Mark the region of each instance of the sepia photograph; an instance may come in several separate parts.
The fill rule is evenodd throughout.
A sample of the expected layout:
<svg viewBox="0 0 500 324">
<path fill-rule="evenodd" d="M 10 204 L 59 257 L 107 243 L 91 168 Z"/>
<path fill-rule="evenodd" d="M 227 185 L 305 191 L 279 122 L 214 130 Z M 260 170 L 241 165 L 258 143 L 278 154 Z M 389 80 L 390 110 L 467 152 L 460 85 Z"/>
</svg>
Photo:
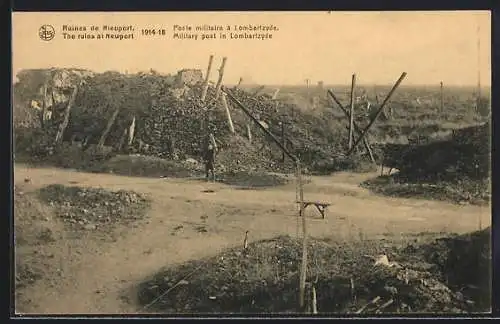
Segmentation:
<svg viewBox="0 0 500 324">
<path fill-rule="evenodd" d="M 491 11 L 338 11 L 208 12 L 12 12 L 12 28 L 13 230 L 15 315 L 155 315 L 167 317 L 272 314 L 335 317 L 440 315 L 491 313 L 492 276 L 491 219 Z"/>
</svg>

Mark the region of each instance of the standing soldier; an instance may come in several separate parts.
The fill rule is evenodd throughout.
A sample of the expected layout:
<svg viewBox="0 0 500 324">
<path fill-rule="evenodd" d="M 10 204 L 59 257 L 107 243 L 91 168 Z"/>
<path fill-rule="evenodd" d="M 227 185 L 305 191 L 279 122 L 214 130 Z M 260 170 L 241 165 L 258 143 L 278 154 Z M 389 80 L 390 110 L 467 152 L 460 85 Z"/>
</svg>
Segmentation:
<svg viewBox="0 0 500 324">
<path fill-rule="evenodd" d="M 210 173 L 213 181 L 215 181 L 215 172 L 214 170 L 215 156 L 217 149 L 217 147 L 213 134 L 210 134 L 206 142 L 206 147 L 204 157 L 205 169 L 206 173 L 206 177 L 207 181 L 210 177 Z"/>
</svg>

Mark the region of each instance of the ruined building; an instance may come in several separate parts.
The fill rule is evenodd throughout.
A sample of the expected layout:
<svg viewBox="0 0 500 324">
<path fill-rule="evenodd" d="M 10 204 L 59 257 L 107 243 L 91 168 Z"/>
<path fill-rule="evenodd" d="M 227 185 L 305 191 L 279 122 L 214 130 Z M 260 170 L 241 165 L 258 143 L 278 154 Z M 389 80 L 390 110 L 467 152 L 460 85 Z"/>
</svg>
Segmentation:
<svg viewBox="0 0 500 324">
<path fill-rule="evenodd" d="M 184 69 L 179 71 L 178 72 L 176 78 L 176 84 L 179 86 L 186 85 L 191 86 L 203 81 L 203 74 L 201 70 L 197 69 Z"/>
</svg>

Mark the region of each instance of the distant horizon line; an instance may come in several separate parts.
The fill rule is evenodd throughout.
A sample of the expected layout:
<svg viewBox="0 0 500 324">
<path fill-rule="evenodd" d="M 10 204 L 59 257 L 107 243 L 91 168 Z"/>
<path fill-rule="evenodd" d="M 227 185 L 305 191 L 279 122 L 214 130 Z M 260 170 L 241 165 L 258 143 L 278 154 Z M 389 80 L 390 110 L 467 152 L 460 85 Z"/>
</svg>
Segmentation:
<svg viewBox="0 0 500 324">
<path fill-rule="evenodd" d="M 305 84 L 299 84 L 301 83 L 293 84 L 265 84 L 253 83 L 251 84 L 242 84 L 241 87 L 254 86 L 260 86 L 277 88 L 282 87 L 307 87 Z M 398 87 L 423 87 L 434 86 L 438 87 L 441 85 L 438 83 L 431 83 L 425 84 L 421 83 L 402 84 Z M 356 87 L 391 87 L 395 84 L 369 83 L 361 83 L 356 85 Z M 344 84 L 324 84 L 322 88 L 327 89 L 338 87 L 351 87 L 350 83 L 346 83 Z M 459 85 L 455 84 L 447 85 L 443 83 L 443 88 L 450 87 L 468 87 L 477 88 L 477 84 L 467 84 Z M 317 89 L 320 87 L 316 84 L 309 87 L 312 90 Z M 481 88 L 491 88 L 491 85 L 481 85 Z M 228 86 L 236 86 L 236 84 L 225 84 Z"/>
<path fill-rule="evenodd" d="M 19 68 L 16 72 L 12 71 L 13 83 L 16 78 L 18 73 L 24 70 L 39 70 L 62 69 L 84 70 L 95 73 L 114 72 L 125 74 L 137 74 L 147 72 L 152 70 L 159 73 L 161 75 L 173 75 L 184 69 L 180 69 L 174 72 L 163 72 L 152 68 L 129 73 L 127 69 L 121 70 L 113 69 L 102 71 L 93 70 L 88 68 L 76 67 L 59 67 L 51 66 L 53 67 L 27 68 Z M 285 83 L 281 84 L 275 83 L 250 83 L 246 84 L 243 82 L 240 86 L 260 86 L 277 88 L 284 87 L 307 87 L 307 85 L 303 83 Z M 435 83 L 402 83 L 399 87 L 405 87 L 410 86 L 417 87 L 440 86 L 439 80 Z M 391 87 L 395 84 L 391 83 L 385 84 L 381 83 L 358 83 L 357 87 Z M 350 86 L 350 83 L 323 83 L 323 88 L 326 89 L 330 88 Z M 474 83 L 458 85 L 458 84 L 447 84 L 443 82 L 444 88 L 449 87 L 468 87 L 477 88 L 478 84 Z M 309 85 L 310 89 L 317 89 L 319 86 L 318 81 Z M 480 88 L 491 88 L 491 84 L 482 84 Z M 238 83 L 227 83 L 226 86 L 234 86 Z"/>
</svg>

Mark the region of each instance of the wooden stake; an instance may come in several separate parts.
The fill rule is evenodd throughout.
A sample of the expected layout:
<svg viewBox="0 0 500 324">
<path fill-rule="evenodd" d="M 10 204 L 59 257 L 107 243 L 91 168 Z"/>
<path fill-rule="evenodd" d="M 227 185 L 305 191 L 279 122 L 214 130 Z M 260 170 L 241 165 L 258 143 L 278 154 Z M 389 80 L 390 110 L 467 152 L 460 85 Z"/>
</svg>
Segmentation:
<svg viewBox="0 0 500 324">
<path fill-rule="evenodd" d="M 101 136 L 99 141 L 97 145 L 98 148 L 102 148 L 104 145 L 106 139 L 111 129 L 111 128 L 115 121 L 121 109 L 120 110 L 120 106 L 118 106 L 115 110 L 112 115 L 108 121 L 107 125 L 104 131 Z"/>
<path fill-rule="evenodd" d="M 382 112 L 386 104 L 389 100 L 397 88 L 406 76 L 408 74 L 405 72 L 403 72 L 400 77 L 390 91 L 384 100 L 373 118 L 363 131 L 359 138 L 355 141 L 353 145 L 346 154 L 348 157 L 353 151 L 353 150 L 366 135 L 369 130 L 373 125 L 375 122 L 377 118 Z"/>
<path fill-rule="evenodd" d="M 440 111 L 443 112 L 444 110 L 444 104 L 443 87 L 443 83 L 441 80 L 440 85 Z"/>
<path fill-rule="evenodd" d="M 250 143 L 252 142 L 252 138 L 251 129 L 249 124 L 246 125 L 247 132 L 247 136 Z"/>
<path fill-rule="evenodd" d="M 303 187 L 301 166 L 299 160 L 296 161 L 299 189 L 300 213 L 302 220 L 303 241 L 302 239 L 302 256 L 300 272 L 299 285 L 299 306 L 302 311 L 305 305 L 305 291 L 307 271 L 307 230 L 306 217 L 304 211 L 304 206 Z"/>
<path fill-rule="evenodd" d="M 355 287 L 354 280 L 351 276 L 350 280 L 351 300 L 354 304 L 356 300 Z"/>
<path fill-rule="evenodd" d="M 227 93 L 228 97 L 234 102 L 236 106 L 240 108 L 257 126 L 275 142 L 278 147 L 286 153 L 289 157 L 295 161 L 297 172 L 297 180 L 299 188 L 300 214 L 302 217 L 303 232 L 302 253 L 302 261 L 299 279 L 299 306 L 302 311 L 305 307 L 305 288 L 307 265 L 307 228 L 306 219 L 304 211 L 304 207 L 303 186 L 302 179 L 300 162 L 298 158 L 287 150 L 275 136 L 267 129 L 244 107 L 242 103 L 233 96 L 230 92 L 223 88 L 222 90 Z"/>
<path fill-rule="evenodd" d="M 240 77 L 238 82 L 235 88 L 239 88 L 243 80 L 243 79 L 244 78 Z"/>
<path fill-rule="evenodd" d="M 134 116 L 132 120 L 131 124 L 129 128 L 128 137 L 128 145 L 129 147 L 132 143 L 134 138 L 135 128 L 136 117 Z"/>
<path fill-rule="evenodd" d="M 347 110 L 340 102 L 336 97 L 333 92 L 332 90 L 328 90 L 328 93 L 330 96 L 349 119 L 351 115 Z M 363 137 L 363 143 L 365 147 L 365 148 L 369 155 L 372 162 L 376 163 L 371 147 L 371 146 L 367 137 Z M 353 123 L 354 129 L 357 133 L 361 135 L 362 134 L 361 130 L 357 125 L 356 123 Z"/>
<path fill-rule="evenodd" d="M 371 305 L 376 303 L 381 299 L 380 296 L 377 296 L 354 313 L 358 314 L 362 313 L 365 309 Z"/>
<path fill-rule="evenodd" d="M 211 72 L 214 55 L 210 55 L 207 70 L 204 81 L 204 85 L 201 97 L 201 101 L 203 102 L 206 100 L 206 96 L 208 91 L 209 79 Z"/>
<path fill-rule="evenodd" d="M 312 312 L 313 314 L 317 314 L 318 313 L 317 306 L 317 301 L 316 290 L 314 286 L 312 286 L 312 299 L 311 297 L 312 303 Z"/>
<path fill-rule="evenodd" d="M 229 128 L 231 133 L 235 133 L 234 125 L 233 124 L 231 114 L 229 108 L 229 106 L 226 99 L 226 94 L 224 93 L 222 93 L 221 97 L 221 101 L 225 110 L 228 121 Z"/>
<path fill-rule="evenodd" d="M 223 57 L 221 65 L 219 69 L 219 75 L 218 80 L 216 86 L 216 93 L 215 100 L 218 100 L 220 93 L 221 90 L 224 73 L 225 66 L 227 61 L 227 57 Z"/>
<path fill-rule="evenodd" d="M 394 300 L 392 299 L 390 299 L 390 300 L 383 304 L 378 308 L 377 307 L 376 313 L 381 313 L 382 310 L 393 304 Z"/>
<path fill-rule="evenodd" d="M 356 79 L 356 75 L 354 73 L 352 76 L 351 90 L 350 93 L 350 109 L 349 116 L 350 114 L 349 121 L 349 131 L 348 146 L 349 150 L 351 150 L 353 145 L 353 141 L 354 119 L 354 95 Z"/>
<path fill-rule="evenodd" d="M 281 124 L 281 134 L 282 144 L 285 148 L 286 147 L 285 138 L 285 124 L 284 119 L 282 119 Z M 285 161 L 285 154 L 286 153 L 282 152 L 282 163 L 286 162 Z"/>
<path fill-rule="evenodd" d="M 65 114 L 63 122 L 59 125 L 59 127 L 55 140 L 55 145 L 59 145 L 62 141 L 64 132 L 69 122 L 70 112 L 74 103 L 75 102 L 78 91 L 78 86 L 75 86 L 72 93 L 69 101 L 67 106 L 65 110 Z"/>
<path fill-rule="evenodd" d="M 245 250 L 248 249 L 248 233 L 249 233 L 248 229 L 245 233 L 244 244 L 244 248 Z"/>
<path fill-rule="evenodd" d="M 47 90 L 48 84 L 47 86 L 48 81 L 46 81 L 44 85 L 43 91 L 43 95 L 42 108 L 40 122 L 41 120 L 41 127 L 43 130 L 45 123 L 46 108 L 47 94 Z"/>
<path fill-rule="evenodd" d="M 273 94 L 272 99 L 272 100 L 276 100 L 277 98 L 277 96 L 280 90 L 280 88 L 278 88 L 278 90 L 277 88 Z"/>
</svg>

